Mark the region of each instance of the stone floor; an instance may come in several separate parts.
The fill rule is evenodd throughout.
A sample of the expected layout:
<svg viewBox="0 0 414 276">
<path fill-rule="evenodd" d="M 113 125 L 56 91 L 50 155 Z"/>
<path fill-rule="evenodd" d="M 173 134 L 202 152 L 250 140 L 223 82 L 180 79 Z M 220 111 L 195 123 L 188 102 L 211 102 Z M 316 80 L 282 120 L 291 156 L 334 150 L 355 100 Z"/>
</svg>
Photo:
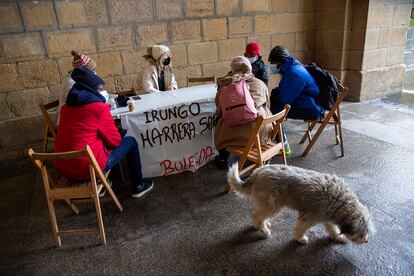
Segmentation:
<svg viewBox="0 0 414 276">
<path fill-rule="evenodd" d="M 310 243 L 306 246 L 300 246 L 292 241 L 292 227 L 297 214 L 287 209 L 272 221 L 272 237 L 264 239 L 250 228 L 249 215 L 251 208 L 250 202 L 233 194 L 222 195 L 225 184 L 225 172 L 217 170 L 212 163 L 194 173 L 187 173 L 156 179 L 154 191 L 140 200 L 129 197 L 127 185 L 115 187 L 125 210 L 120 214 L 112 204 L 105 204 L 103 210 L 104 220 L 108 243 L 106 247 L 100 245 L 97 237 L 63 238 L 63 246 L 61 250 L 54 248 L 49 217 L 40 176 L 24 157 L 0 162 L 0 274 L 4 275 L 111 274 L 162 275 L 322 275 L 409 275 L 414 273 L 414 176 L 414 107 L 409 103 L 400 105 L 398 96 L 364 103 L 344 103 L 342 110 L 346 156 L 339 158 L 339 148 L 334 146 L 333 128 L 328 129 L 307 157 L 300 157 L 303 146 L 297 144 L 304 125 L 289 121 L 287 125 L 288 135 L 293 152 L 288 164 L 340 175 L 370 209 L 378 232 L 367 244 L 359 245 L 350 244 L 340 245 L 330 241 L 319 226 L 310 230 Z M 94 210 L 91 205 L 81 205 L 81 215 L 75 216 L 62 204 L 57 204 L 59 222 L 63 228 L 68 225 L 82 227 L 95 225 Z M 273 162 L 281 162 L 278 157 Z"/>
</svg>

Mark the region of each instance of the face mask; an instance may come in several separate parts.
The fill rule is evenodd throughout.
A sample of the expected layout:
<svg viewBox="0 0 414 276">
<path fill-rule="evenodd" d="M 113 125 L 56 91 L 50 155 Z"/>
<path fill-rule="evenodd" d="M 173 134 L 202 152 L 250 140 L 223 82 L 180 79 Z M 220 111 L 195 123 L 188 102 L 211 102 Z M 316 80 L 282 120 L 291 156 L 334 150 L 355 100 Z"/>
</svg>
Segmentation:
<svg viewBox="0 0 414 276">
<path fill-rule="evenodd" d="M 168 66 L 170 63 L 170 57 L 168 57 L 164 59 L 163 64 L 164 66 Z"/>
<path fill-rule="evenodd" d="M 105 90 L 103 90 L 99 92 L 105 99 L 105 103 L 107 103 L 109 98 L 109 95 L 107 91 Z"/>
<path fill-rule="evenodd" d="M 281 73 L 280 72 L 280 68 L 278 68 L 276 64 L 271 64 L 269 65 L 269 69 L 272 73 L 277 74 Z"/>
<path fill-rule="evenodd" d="M 252 57 L 247 58 L 252 65 L 256 60 L 257 62 L 258 57 L 256 56 Z"/>
</svg>

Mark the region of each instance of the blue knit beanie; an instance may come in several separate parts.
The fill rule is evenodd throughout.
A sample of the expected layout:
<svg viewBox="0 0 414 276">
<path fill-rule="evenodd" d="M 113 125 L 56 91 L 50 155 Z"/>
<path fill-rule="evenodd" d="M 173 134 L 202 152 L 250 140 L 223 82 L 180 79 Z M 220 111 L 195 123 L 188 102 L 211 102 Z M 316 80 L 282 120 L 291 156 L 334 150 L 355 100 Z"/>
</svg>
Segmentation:
<svg viewBox="0 0 414 276">
<path fill-rule="evenodd" d="M 92 71 L 88 69 L 83 67 L 78 67 L 80 68 L 74 68 L 71 74 L 72 79 L 77 83 L 82 84 L 80 85 L 86 86 L 93 89 L 94 90 L 96 90 L 97 86 L 104 85 L 105 83 L 101 78 Z"/>
</svg>

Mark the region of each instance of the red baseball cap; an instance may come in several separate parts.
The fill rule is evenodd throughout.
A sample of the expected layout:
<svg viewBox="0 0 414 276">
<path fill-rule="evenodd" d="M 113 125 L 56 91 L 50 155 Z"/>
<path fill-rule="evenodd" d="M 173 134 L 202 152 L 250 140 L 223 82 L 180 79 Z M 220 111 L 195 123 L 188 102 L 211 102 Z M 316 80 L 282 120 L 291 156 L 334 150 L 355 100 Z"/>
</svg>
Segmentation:
<svg viewBox="0 0 414 276">
<path fill-rule="evenodd" d="M 255 42 L 250 42 L 252 43 L 247 44 L 245 51 L 246 54 L 257 55 L 259 56 L 260 54 L 260 46 L 259 44 Z"/>
</svg>

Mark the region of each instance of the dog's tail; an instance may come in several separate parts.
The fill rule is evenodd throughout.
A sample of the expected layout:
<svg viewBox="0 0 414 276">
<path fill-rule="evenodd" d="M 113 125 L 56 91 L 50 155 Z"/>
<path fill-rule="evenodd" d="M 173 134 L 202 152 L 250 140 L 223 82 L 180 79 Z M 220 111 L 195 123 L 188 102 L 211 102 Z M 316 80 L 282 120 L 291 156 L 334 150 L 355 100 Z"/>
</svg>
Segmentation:
<svg viewBox="0 0 414 276">
<path fill-rule="evenodd" d="M 237 192 L 241 195 L 250 195 L 251 191 L 250 186 L 245 184 L 240 178 L 238 168 L 238 163 L 236 162 L 237 163 L 233 164 L 228 173 L 228 182 L 231 187 Z"/>
</svg>

